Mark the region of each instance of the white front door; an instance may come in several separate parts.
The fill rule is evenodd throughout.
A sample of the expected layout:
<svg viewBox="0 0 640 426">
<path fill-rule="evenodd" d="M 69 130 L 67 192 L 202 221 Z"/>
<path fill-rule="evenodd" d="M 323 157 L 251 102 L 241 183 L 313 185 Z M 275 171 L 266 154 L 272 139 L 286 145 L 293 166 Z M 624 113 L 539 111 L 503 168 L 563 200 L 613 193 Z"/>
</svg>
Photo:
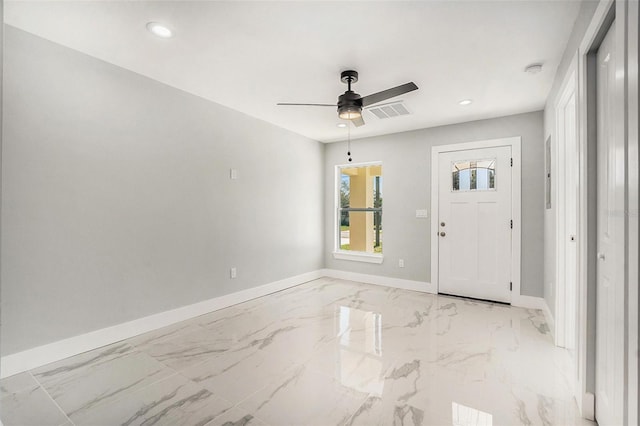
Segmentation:
<svg viewBox="0 0 640 426">
<path fill-rule="evenodd" d="M 511 146 L 496 147 L 440 153 L 438 161 L 438 197 L 439 201 L 438 214 L 438 291 L 441 293 L 511 303 L 511 208 L 512 186 Z"/>
<path fill-rule="evenodd" d="M 614 92 L 616 87 L 615 62 L 615 27 L 613 24 L 597 52 L 597 253 L 596 330 L 596 419 L 600 425 L 618 425 L 623 423 L 624 351 L 624 276 L 624 177 L 617 166 L 620 162 L 620 156 L 623 152 L 617 144 L 620 139 L 615 127 L 616 111 Z"/>
</svg>

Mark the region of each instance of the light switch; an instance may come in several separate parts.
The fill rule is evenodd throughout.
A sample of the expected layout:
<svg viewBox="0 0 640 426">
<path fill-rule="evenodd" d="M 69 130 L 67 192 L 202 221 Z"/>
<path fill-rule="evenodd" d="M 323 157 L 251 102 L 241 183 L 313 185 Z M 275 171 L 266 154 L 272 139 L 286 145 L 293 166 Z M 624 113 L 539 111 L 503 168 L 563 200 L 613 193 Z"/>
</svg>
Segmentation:
<svg viewBox="0 0 640 426">
<path fill-rule="evenodd" d="M 230 169 L 230 179 L 234 180 L 237 179 L 238 179 L 238 173 L 237 169 L 232 169 L 234 168 Z"/>
</svg>

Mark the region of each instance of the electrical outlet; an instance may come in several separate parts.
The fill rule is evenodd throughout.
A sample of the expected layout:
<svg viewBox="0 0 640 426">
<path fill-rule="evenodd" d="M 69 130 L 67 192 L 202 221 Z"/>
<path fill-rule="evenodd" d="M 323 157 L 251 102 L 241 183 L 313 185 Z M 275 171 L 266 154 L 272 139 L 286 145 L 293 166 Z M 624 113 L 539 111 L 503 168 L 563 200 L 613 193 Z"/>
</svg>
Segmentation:
<svg viewBox="0 0 640 426">
<path fill-rule="evenodd" d="M 400 268 L 404 268 L 404 259 L 399 259 L 398 264 L 398 265 Z"/>
<path fill-rule="evenodd" d="M 232 267 L 230 270 L 230 278 L 234 279 L 235 278 L 237 277 L 237 271 L 236 267 Z"/>
</svg>

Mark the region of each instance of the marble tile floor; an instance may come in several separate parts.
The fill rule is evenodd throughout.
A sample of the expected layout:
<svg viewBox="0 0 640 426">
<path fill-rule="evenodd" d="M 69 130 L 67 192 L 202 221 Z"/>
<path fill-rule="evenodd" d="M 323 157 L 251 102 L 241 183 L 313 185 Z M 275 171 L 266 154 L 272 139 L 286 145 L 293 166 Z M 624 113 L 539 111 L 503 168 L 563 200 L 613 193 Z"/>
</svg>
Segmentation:
<svg viewBox="0 0 640 426">
<path fill-rule="evenodd" d="M 580 419 L 568 385 L 565 351 L 554 346 L 542 312 L 457 298 L 419 293 L 328 278 L 323 278 L 274 294 L 240 304 L 1 380 L 0 385 L 0 418 L 5 426 L 158 425 L 435 425 L 472 426 L 511 425 L 587 425 L 593 423 Z"/>
</svg>

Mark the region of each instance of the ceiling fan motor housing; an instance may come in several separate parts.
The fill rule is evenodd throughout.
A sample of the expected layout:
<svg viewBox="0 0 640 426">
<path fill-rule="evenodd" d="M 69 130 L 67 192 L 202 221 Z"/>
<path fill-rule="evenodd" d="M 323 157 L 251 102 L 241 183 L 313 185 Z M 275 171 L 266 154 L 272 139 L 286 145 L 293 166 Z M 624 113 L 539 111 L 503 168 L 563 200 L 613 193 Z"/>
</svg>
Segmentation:
<svg viewBox="0 0 640 426">
<path fill-rule="evenodd" d="M 341 82 L 342 82 L 349 85 L 349 91 L 350 89 L 350 84 L 352 83 L 356 83 L 358 80 L 358 72 L 354 70 L 347 70 L 341 72 Z"/>
</svg>

